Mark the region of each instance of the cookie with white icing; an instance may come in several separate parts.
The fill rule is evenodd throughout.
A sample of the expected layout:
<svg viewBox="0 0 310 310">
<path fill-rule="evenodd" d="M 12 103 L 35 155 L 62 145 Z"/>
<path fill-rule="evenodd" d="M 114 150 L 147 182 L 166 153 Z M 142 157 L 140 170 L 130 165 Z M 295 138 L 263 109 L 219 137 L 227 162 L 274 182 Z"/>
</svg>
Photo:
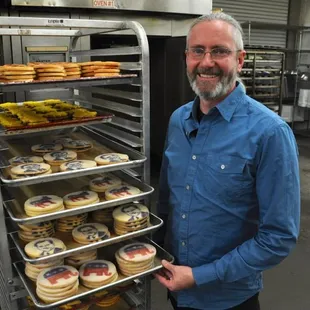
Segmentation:
<svg viewBox="0 0 310 310">
<path fill-rule="evenodd" d="M 75 241 L 82 244 L 87 244 L 89 243 L 101 241 L 109 238 L 110 237 L 110 233 L 108 229 L 108 227 L 103 224 L 95 223 L 86 223 L 75 228 L 72 232 L 72 236 Z"/>
<path fill-rule="evenodd" d="M 73 171 L 83 169 L 92 168 L 97 166 L 96 162 L 95 161 L 87 160 L 75 160 L 61 164 L 60 169 L 62 171 Z"/>
<path fill-rule="evenodd" d="M 118 163 L 127 162 L 129 159 L 128 155 L 120 153 L 104 153 L 106 154 L 102 154 L 96 157 L 95 160 L 96 161 L 98 165 L 105 165 L 114 164 Z"/>
<path fill-rule="evenodd" d="M 33 241 L 27 244 L 24 249 L 27 255 L 32 258 L 37 258 L 54 254 L 67 250 L 65 245 L 61 240 L 54 238 L 42 238 Z"/>
<path fill-rule="evenodd" d="M 64 209 L 63 200 L 62 198 L 55 195 L 41 195 L 33 197 L 32 197 L 27 200 L 24 204 L 24 209 L 26 214 L 30 216 L 34 216 L 43 214 L 52 213 Z"/>
<path fill-rule="evenodd" d="M 106 200 L 111 200 L 118 199 L 130 196 L 139 194 L 141 192 L 139 188 L 124 184 L 122 185 L 114 186 L 105 192 L 105 196 Z"/>
<path fill-rule="evenodd" d="M 46 153 L 52 152 L 55 151 L 59 151 L 63 149 L 63 148 L 62 144 L 56 143 L 44 143 L 42 144 L 38 144 L 34 145 L 31 147 L 31 151 L 38 155 L 43 155 Z"/>
<path fill-rule="evenodd" d="M 90 189 L 93 191 L 98 192 L 104 192 L 110 188 L 119 185 L 121 185 L 122 182 L 120 178 L 117 177 L 110 173 L 106 173 L 101 176 L 94 179 L 89 182 Z"/>
<path fill-rule="evenodd" d="M 15 166 L 23 164 L 34 163 L 43 163 L 43 158 L 39 156 L 16 156 L 12 158 L 8 161 L 10 162 L 11 166 Z"/>
<path fill-rule="evenodd" d="M 92 148 L 93 146 L 91 142 L 84 140 L 68 140 L 63 142 L 63 146 L 67 149 L 73 150 L 76 152 L 83 152 L 88 150 Z"/>
<path fill-rule="evenodd" d="M 70 193 L 63 197 L 64 203 L 66 208 L 68 208 L 68 209 L 87 205 L 97 203 L 99 202 L 99 198 L 97 193 L 96 192 L 84 190 L 85 191 L 81 191 Z"/>
</svg>

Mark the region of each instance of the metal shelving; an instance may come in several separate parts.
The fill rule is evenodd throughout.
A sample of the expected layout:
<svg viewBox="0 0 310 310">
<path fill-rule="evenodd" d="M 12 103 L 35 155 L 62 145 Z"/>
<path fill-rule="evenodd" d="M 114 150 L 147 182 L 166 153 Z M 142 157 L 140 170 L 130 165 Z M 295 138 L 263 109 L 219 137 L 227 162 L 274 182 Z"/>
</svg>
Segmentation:
<svg viewBox="0 0 310 310">
<path fill-rule="evenodd" d="M 4 93 L 17 92 L 24 92 L 26 99 L 28 91 L 40 89 L 66 89 L 71 93 L 70 98 L 65 98 L 88 108 L 96 107 L 102 111 L 115 112 L 115 119 L 106 126 L 89 126 L 78 129 L 100 138 L 101 143 L 117 151 L 127 153 L 132 160 L 128 163 L 106 167 L 99 167 L 88 170 L 65 173 L 55 173 L 44 177 L 10 180 L 2 173 L 3 186 L 0 195 L 0 235 L 0 247 L 2 255 L 0 257 L 0 293 L 8 298 L 0 298 L 0 305 L 2 310 L 15 310 L 25 308 L 25 301 L 24 297 L 30 294 L 39 308 L 47 309 L 52 307 L 38 301 L 23 272 L 22 256 L 14 248 L 10 252 L 10 241 L 8 237 L 9 232 L 17 243 L 16 235 L 10 226 L 13 222 L 6 226 L 4 203 L 5 188 L 16 185 L 31 186 L 44 182 L 60 181 L 68 178 L 85 177 L 96 173 L 122 169 L 126 168 L 131 175 L 137 177 L 135 185 L 141 184 L 142 194 L 134 198 L 148 203 L 147 196 L 154 190 L 147 185 L 150 181 L 150 168 L 148 159 L 150 154 L 149 128 L 150 124 L 149 61 L 149 55 L 147 38 L 143 28 L 139 23 L 131 21 L 110 21 L 73 19 L 0 17 L 0 36 L 65 36 L 70 37 L 69 51 L 66 56 L 68 61 L 79 62 L 92 60 L 91 57 L 98 57 L 105 61 L 105 57 L 114 56 L 116 60 L 121 62 L 121 69 L 127 71 L 122 78 L 90 79 L 83 79 L 76 81 L 38 82 L 18 84 L 0 84 L 0 91 Z M 137 46 L 122 46 L 124 47 L 81 51 L 76 49 L 77 43 L 82 37 L 91 35 L 124 31 L 131 32 L 137 37 Z M 52 136 L 60 133 L 67 134 L 76 133 L 77 128 L 55 129 L 50 131 L 32 133 L 22 132 L 14 136 L 3 136 L 1 143 L 3 147 L 1 164 L 7 164 L 7 158 L 5 153 L 10 151 L 10 143 L 16 139 L 26 139 L 30 137 L 34 142 L 41 137 L 48 134 Z M 141 294 L 135 296 L 137 309 L 145 310 L 150 308 L 150 281 L 146 273 L 130 277 L 133 279 L 140 278 Z M 105 202 L 88 206 L 87 211 L 115 206 L 115 202 Z M 5 205 L 12 219 L 18 221 L 11 207 L 12 201 L 6 200 Z M 163 224 L 161 220 L 152 215 L 151 223 L 156 228 Z M 131 62 L 122 62 L 121 57 L 131 55 L 137 58 Z M 147 229 L 144 231 L 138 232 L 124 238 L 147 234 L 153 229 Z M 131 87 L 131 91 L 121 89 L 124 85 Z M 70 298 L 72 300 L 85 296 L 81 294 Z M 126 300 L 133 296 L 129 291 L 126 295 Z M 51 214 L 51 218 L 58 218 L 60 214 Z M 173 260 L 169 255 L 164 253 L 163 257 Z M 74 210 L 72 214 L 81 213 L 82 209 L 78 211 Z M 155 269 L 161 268 L 159 260 Z M 32 222 L 39 222 L 38 218 Z"/>
</svg>

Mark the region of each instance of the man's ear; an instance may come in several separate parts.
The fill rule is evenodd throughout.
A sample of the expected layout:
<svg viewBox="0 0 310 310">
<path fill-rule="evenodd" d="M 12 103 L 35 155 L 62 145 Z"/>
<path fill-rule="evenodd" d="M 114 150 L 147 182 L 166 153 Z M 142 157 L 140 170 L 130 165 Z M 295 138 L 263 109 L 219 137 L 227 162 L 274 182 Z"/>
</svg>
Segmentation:
<svg viewBox="0 0 310 310">
<path fill-rule="evenodd" d="M 238 57 L 237 61 L 238 61 L 237 69 L 238 73 L 240 73 L 243 66 L 246 53 L 246 52 L 247 51 L 243 50 L 238 53 Z"/>
</svg>

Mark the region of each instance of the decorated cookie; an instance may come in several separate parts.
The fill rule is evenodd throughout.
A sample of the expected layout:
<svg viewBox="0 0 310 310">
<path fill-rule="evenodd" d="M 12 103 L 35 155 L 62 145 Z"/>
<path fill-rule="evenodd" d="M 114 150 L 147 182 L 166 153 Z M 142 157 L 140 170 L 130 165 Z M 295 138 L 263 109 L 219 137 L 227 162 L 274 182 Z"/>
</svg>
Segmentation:
<svg viewBox="0 0 310 310">
<path fill-rule="evenodd" d="M 79 243 L 85 244 L 93 242 L 95 242 L 107 239 L 110 237 L 110 234 L 107 226 L 97 223 L 87 223 L 77 227 L 72 231 L 72 235 L 74 240 Z"/>
<path fill-rule="evenodd" d="M 56 163 L 71 161 L 77 158 L 77 154 L 75 153 L 76 152 L 63 150 L 64 151 L 56 151 L 48 153 L 43 156 L 44 160 L 51 164 Z"/>
<path fill-rule="evenodd" d="M 132 186 L 126 185 L 119 185 L 111 188 L 105 192 L 105 196 L 106 200 L 110 200 L 122 198 L 129 196 L 136 195 L 140 193 L 140 189 Z"/>
<path fill-rule="evenodd" d="M 119 163 L 123 162 L 127 162 L 129 159 L 128 155 L 119 153 L 105 153 L 107 154 L 102 154 L 96 157 L 95 160 L 96 161 L 98 165 L 106 165 Z"/>
<path fill-rule="evenodd" d="M 23 164 L 34 163 L 43 163 L 43 158 L 39 156 L 16 156 L 12 158 L 9 161 L 12 166 L 15 166 Z"/>
<path fill-rule="evenodd" d="M 119 185 L 121 185 L 122 181 L 117 177 L 109 173 L 107 173 L 90 181 L 89 185 L 91 190 L 92 190 L 96 192 L 104 192 L 110 188 Z"/>
<path fill-rule="evenodd" d="M 47 153 L 55 151 L 59 151 L 63 149 L 63 148 L 62 144 L 51 143 L 47 143 L 45 144 L 41 144 L 33 145 L 31 148 L 32 151 L 36 153 Z"/>
<path fill-rule="evenodd" d="M 66 248 L 65 244 L 60 240 L 55 238 L 41 238 L 43 239 L 38 239 L 29 243 L 25 246 L 25 251 L 28 256 L 32 258 L 37 258 L 54 254 L 64 251 Z"/>
<path fill-rule="evenodd" d="M 23 164 L 15 166 L 12 168 L 11 169 L 11 173 L 18 176 L 26 176 L 37 175 L 41 174 L 46 173 L 51 169 L 50 165 L 43 163 L 26 163 L 28 164 Z"/>
<path fill-rule="evenodd" d="M 82 281 L 85 281 L 93 283 L 102 282 L 111 278 L 117 273 L 115 265 L 111 262 L 104 260 L 95 260 L 86 263 L 82 265 L 79 271 L 80 277 Z"/>
<path fill-rule="evenodd" d="M 149 217 L 149 212 L 148 208 L 144 205 L 140 204 L 132 204 L 134 203 L 122 206 L 121 206 L 114 209 L 113 214 L 113 218 L 118 221 L 123 223 L 134 222 L 141 222 L 139 221 Z"/>
<path fill-rule="evenodd" d="M 118 250 L 118 254 L 120 258 L 126 261 L 139 262 L 141 262 L 146 261 L 155 257 L 156 253 L 156 248 L 153 246 L 149 244 L 145 243 L 133 243 L 128 245 L 127 245 Z"/>
<path fill-rule="evenodd" d="M 83 206 L 99 202 L 98 194 L 96 192 L 90 191 L 79 191 L 77 192 L 71 193 L 64 196 L 64 203 L 66 207 L 66 208 Z"/>
<path fill-rule="evenodd" d="M 71 171 L 96 167 L 96 165 L 97 165 L 95 161 L 87 160 L 75 160 L 65 163 L 64 163 L 60 166 L 60 170 L 63 171 Z"/>
</svg>

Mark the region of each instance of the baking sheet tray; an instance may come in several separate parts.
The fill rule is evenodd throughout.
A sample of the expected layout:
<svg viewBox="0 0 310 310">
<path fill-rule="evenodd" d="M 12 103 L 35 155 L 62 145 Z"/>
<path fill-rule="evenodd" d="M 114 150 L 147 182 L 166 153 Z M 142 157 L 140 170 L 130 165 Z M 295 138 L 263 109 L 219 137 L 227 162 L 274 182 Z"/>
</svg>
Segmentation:
<svg viewBox="0 0 310 310">
<path fill-rule="evenodd" d="M 19 262 L 13 263 L 21 279 L 23 284 L 31 297 L 35 305 L 39 309 L 50 309 L 80 298 L 84 297 L 109 288 L 116 287 L 125 283 L 132 280 L 149 275 L 161 269 L 162 267 L 161 262 L 162 258 L 172 263 L 174 260 L 173 256 L 159 246 L 148 238 L 140 238 L 132 240 L 121 242 L 102 249 L 98 252 L 98 258 L 109 260 L 115 262 L 114 253 L 120 248 L 126 244 L 137 241 L 150 243 L 156 248 L 157 252 L 154 262 L 154 267 L 148 270 L 138 274 L 131 276 L 124 276 L 119 273 L 119 277 L 117 281 L 101 287 L 94 289 L 90 289 L 86 288 L 81 285 L 79 286 L 79 290 L 76 295 L 51 304 L 46 304 L 39 299 L 36 294 L 35 289 L 35 285 L 25 274 L 24 269 L 25 267 L 24 262 Z"/>
<path fill-rule="evenodd" d="M 10 198 L 6 201 L 4 201 L 4 205 L 9 215 L 13 221 L 19 224 L 32 224 L 78 214 L 94 211 L 100 209 L 105 209 L 135 201 L 139 201 L 151 194 L 155 189 L 122 171 L 116 171 L 111 173 L 123 180 L 122 181 L 140 189 L 141 192 L 138 194 L 113 200 L 105 200 L 101 198 L 99 203 L 84 206 L 72 209 L 67 209 L 52 213 L 33 217 L 29 217 L 24 210 L 24 202 L 29 198 L 46 193 L 56 195 L 62 197 L 69 193 L 86 189 L 89 190 L 89 181 L 99 176 L 97 175 L 86 176 L 78 178 L 73 182 L 69 179 L 60 181 L 26 186 L 7 188 L 7 193 Z"/>
<path fill-rule="evenodd" d="M 92 243 L 87 245 L 83 245 L 76 242 L 73 240 L 71 232 L 58 232 L 52 237 L 62 240 L 65 244 L 68 250 L 61 252 L 43 257 L 32 259 L 25 253 L 24 248 L 27 243 L 22 240 L 20 240 L 17 232 L 9 233 L 14 242 L 19 252 L 24 260 L 33 263 L 41 262 L 45 262 L 66 257 L 105 246 L 112 244 L 117 243 L 121 241 L 140 236 L 148 234 L 156 230 L 163 225 L 163 221 L 154 214 L 150 213 L 150 225 L 142 230 L 131 232 L 124 235 L 119 236 L 114 233 L 112 229 L 110 229 L 111 237 L 108 239 L 98 242 Z"/>
<path fill-rule="evenodd" d="M 78 159 L 83 159 L 94 160 L 95 157 L 103 153 L 112 152 L 125 153 L 130 157 L 128 162 L 119 163 L 72 171 L 58 172 L 50 174 L 40 175 L 18 179 L 11 179 L 9 172 L 9 168 L 4 168 L 9 166 L 9 159 L 15 156 L 24 156 L 31 155 L 31 146 L 35 144 L 52 142 L 57 136 L 50 137 L 45 135 L 35 137 L 35 139 L 15 138 L 17 139 L 11 138 L 5 140 L 9 147 L 7 151 L 0 152 L 2 159 L 1 161 L 3 165 L 0 171 L 0 177 L 3 183 L 7 184 L 9 186 L 18 186 L 34 184 L 78 177 L 92 174 L 101 173 L 123 169 L 137 167 L 143 164 L 147 158 L 143 155 L 124 146 L 108 139 L 86 127 L 82 126 L 77 128 L 74 132 L 68 135 L 64 135 L 76 139 L 87 140 L 93 144 L 93 148 L 83 153 L 78 153 Z"/>
</svg>

